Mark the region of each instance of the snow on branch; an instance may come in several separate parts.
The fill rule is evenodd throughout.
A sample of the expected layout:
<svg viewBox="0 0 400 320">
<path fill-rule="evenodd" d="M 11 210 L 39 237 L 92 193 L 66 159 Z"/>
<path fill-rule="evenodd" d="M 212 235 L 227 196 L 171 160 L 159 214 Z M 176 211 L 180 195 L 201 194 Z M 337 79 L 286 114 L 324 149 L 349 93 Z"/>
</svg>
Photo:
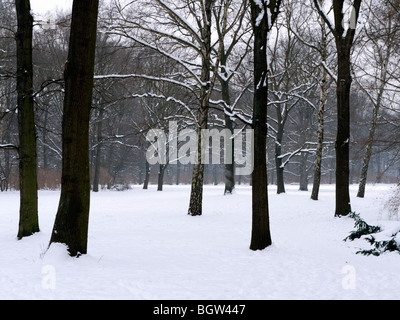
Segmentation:
<svg viewBox="0 0 400 320">
<path fill-rule="evenodd" d="M 0 144 L 0 149 L 7 150 L 18 150 L 18 147 L 16 145 L 10 144 Z"/>
<path fill-rule="evenodd" d="M 114 31 L 106 31 L 105 33 L 107 34 L 118 35 L 132 40 L 148 48 L 153 50 L 170 59 L 174 61 L 180 65 L 191 74 L 196 81 L 201 85 L 202 85 L 202 83 L 200 79 L 196 73 L 190 68 L 188 63 L 177 57 L 175 57 L 169 53 L 158 47 L 147 42 L 132 35 L 127 34 L 126 32 Z"/>
<path fill-rule="evenodd" d="M 189 22 L 176 11 L 163 1 L 161 0 L 156 0 L 167 12 L 171 17 L 172 18 L 178 22 L 184 29 L 190 32 L 190 33 L 193 37 L 198 43 L 198 44 L 202 44 L 203 42 L 200 35 L 193 29 Z"/>
<path fill-rule="evenodd" d="M 337 83 L 337 77 L 334 72 L 330 69 L 326 63 L 327 62 L 322 61 L 321 64 L 322 66 L 326 71 L 335 83 Z"/>
<path fill-rule="evenodd" d="M 198 121 L 196 116 L 191 108 L 186 104 L 180 100 L 173 97 L 168 97 L 163 95 L 151 93 L 149 92 L 150 93 L 138 94 L 132 94 L 131 97 L 134 98 L 142 98 L 147 97 L 154 98 L 163 99 L 168 102 L 172 101 L 178 104 L 188 111 L 191 115 L 192 116 L 194 121 L 198 124 Z"/>
<path fill-rule="evenodd" d="M 297 149 L 292 152 L 289 152 L 285 154 L 279 156 L 278 158 L 281 159 L 288 158 L 281 164 L 280 168 L 284 169 L 285 167 L 290 161 L 293 157 L 299 154 L 304 153 L 314 154 L 316 151 L 316 149 L 305 148 L 305 147 L 307 143 L 304 144 L 304 145 Z"/>
<path fill-rule="evenodd" d="M 319 0 L 314 0 L 314 3 L 317 10 L 320 15 L 325 22 L 328 27 L 333 34 L 335 34 L 335 28 L 333 23 L 326 13 L 325 12 L 321 6 L 319 2 Z"/>
<path fill-rule="evenodd" d="M 165 82 L 180 86 L 188 90 L 194 94 L 196 95 L 196 93 L 192 87 L 191 85 L 175 80 L 168 78 L 152 76 L 140 74 L 128 74 L 122 75 L 114 74 L 110 74 L 108 75 L 98 75 L 94 76 L 95 81 L 96 80 L 111 79 L 118 79 L 137 78 L 144 79 L 154 81 Z"/>
</svg>

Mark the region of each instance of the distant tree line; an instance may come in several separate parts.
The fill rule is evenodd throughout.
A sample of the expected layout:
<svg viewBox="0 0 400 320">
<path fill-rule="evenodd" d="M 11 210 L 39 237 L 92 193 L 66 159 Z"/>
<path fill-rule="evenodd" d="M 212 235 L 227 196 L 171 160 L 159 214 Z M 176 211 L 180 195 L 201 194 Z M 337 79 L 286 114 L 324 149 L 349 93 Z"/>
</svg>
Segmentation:
<svg viewBox="0 0 400 320">
<path fill-rule="evenodd" d="M 359 183 L 358 197 L 364 197 L 366 182 L 399 182 L 399 122 L 399 1 L 356 0 L 351 2 L 312 0 L 302 2 L 301 7 L 294 1 L 212 0 L 199 1 L 135 0 L 126 5 L 117 0 L 100 3 L 90 1 L 82 7 L 75 1 L 72 15 L 59 13 L 53 21 L 31 16 L 29 1 L 0 0 L 0 175 L 3 190 L 17 189 L 21 191 L 21 221 L 30 221 L 32 216 L 23 212 L 37 212 L 37 189 L 61 189 L 60 216 L 69 196 L 79 198 L 90 190 L 97 192 L 103 188 L 122 190 L 133 184 L 147 185 L 155 183 L 162 192 L 164 184 L 192 184 L 188 214 L 202 215 L 203 185 L 224 183 L 224 194 L 231 194 L 239 183 L 251 184 L 253 192 L 253 231 L 260 228 L 253 236 L 251 248 L 260 249 L 270 244 L 269 233 L 267 184 L 277 184 L 277 193 L 284 193 L 286 183 L 298 183 L 300 190 L 306 191 L 312 183 L 311 198 L 317 201 L 320 183 L 336 183 L 336 216 L 350 213 L 349 184 Z M 254 129 L 254 170 L 251 176 L 234 176 L 234 163 L 214 165 L 201 163 L 201 129 Z M 171 121 L 176 121 L 179 130 L 195 129 L 199 143 L 194 164 L 177 164 L 170 159 L 164 164 L 148 165 L 145 155 L 150 143 L 146 139 L 147 131 L 155 128 L 167 131 Z M 73 27 L 74 14 L 92 26 L 91 35 Z M 21 223 L 19 238 L 40 230 L 33 218 L 26 231 Z M 69 157 L 77 150 L 88 162 Z M 93 56 L 85 56 L 91 49 L 82 45 L 93 44 Z M 76 171 L 85 172 L 86 176 L 72 178 Z M 84 10 L 91 12 L 86 20 L 81 16 Z M 71 133 L 74 125 L 84 123 L 74 129 L 82 135 Z M 68 147 L 78 138 L 82 139 L 76 146 Z"/>
</svg>

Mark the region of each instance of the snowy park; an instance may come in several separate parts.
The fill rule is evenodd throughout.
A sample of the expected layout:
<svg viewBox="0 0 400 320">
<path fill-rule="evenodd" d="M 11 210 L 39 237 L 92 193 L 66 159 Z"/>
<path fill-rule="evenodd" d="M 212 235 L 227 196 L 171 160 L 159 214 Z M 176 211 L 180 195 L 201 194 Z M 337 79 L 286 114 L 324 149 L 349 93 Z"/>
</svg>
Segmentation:
<svg viewBox="0 0 400 320">
<path fill-rule="evenodd" d="M 182 317 L 194 313 L 188 306 L 164 306 L 158 301 L 216 301 L 216 305 L 197 305 L 197 316 L 220 313 L 244 316 L 244 304 L 222 305 L 217 301 L 314 300 L 400 300 L 400 0 L 103 0 L 0 0 L 0 253 L 0 300 L 129 300 L 155 302 L 152 316 L 171 315 Z"/>
<path fill-rule="evenodd" d="M 334 185 L 321 185 L 320 201 L 311 201 L 309 192 L 298 191 L 298 185 L 289 186 L 286 194 L 277 195 L 274 186 L 269 187 L 272 245 L 263 251 L 249 251 L 251 227 L 251 187 L 239 185 L 233 195 L 223 196 L 223 186 L 205 186 L 205 204 L 203 216 L 197 217 L 188 216 L 186 211 L 190 193 L 189 186 L 166 186 L 164 192 L 157 192 L 155 185 L 144 191 L 139 185 L 127 191 L 102 191 L 92 196 L 89 229 L 88 254 L 77 258 L 70 257 L 62 244 L 53 244 L 48 251 L 48 246 L 59 198 L 59 191 L 39 191 L 39 211 L 41 232 L 20 241 L 16 239 L 19 197 L 18 192 L 1 193 L 0 238 L 0 299 L 185 299 L 205 300 L 210 299 L 228 300 L 305 299 L 400 299 L 399 252 L 386 252 L 379 256 L 355 254 L 361 248 L 368 249 L 371 245 L 366 240 L 343 241 L 354 229 L 354 220 L 348 217 L 334 218 Z M 355 197 L 356 188 L 351 188 L 353 209 L 370 224 L 382 226 L 383 234 L 400 227 L 399 221 L 389 220 L 385 212 L 385 203 L 393 185 L 367 185 L 366 198 L 360 199 Z"/>
</svg>

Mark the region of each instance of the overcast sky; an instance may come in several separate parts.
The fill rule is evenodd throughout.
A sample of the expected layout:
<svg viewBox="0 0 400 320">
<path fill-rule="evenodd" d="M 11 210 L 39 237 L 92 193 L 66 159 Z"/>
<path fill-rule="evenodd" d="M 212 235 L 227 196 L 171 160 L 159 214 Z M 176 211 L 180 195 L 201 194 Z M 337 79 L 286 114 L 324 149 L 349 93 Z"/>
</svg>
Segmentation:
<svg viewBox="0 0 400 320">
<path fill-rule="evenodd" d="M 70 11 L 72 10 L 72 4 L 73 0 L 31 0 L 31 7 L 32 11 L 36 14 L 44 14 L 48 12 L 53 12 L 57 10 L 61 10 Z"/>
</svg>

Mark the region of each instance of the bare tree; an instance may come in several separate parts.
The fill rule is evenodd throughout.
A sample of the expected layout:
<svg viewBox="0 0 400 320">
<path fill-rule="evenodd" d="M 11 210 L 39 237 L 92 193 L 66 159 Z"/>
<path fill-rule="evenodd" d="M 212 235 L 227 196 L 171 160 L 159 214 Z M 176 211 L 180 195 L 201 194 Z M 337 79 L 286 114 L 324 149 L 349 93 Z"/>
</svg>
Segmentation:
<svg viewBox="0 0 400 320">
<path fill-rule="evenodd" d="M 363 198 L 365 194 L 368 170 L 374 144 L 375 136 L 380 109 L 384 106 L 388 107 L 396 103 L 391 101 L 391 92 L 388 97 L 387 91 L 390 91 L 390 84 L 396 81 L 394 75 L 399 66 L 398 53 L 398 45 L 397 41 L 400 34 L 400 30 L 395 17 L 395 12 L 390 4 L 370 1 L 368 10 L 369 16 L 365 34 L 363 40 L 362 51 L 355 67 L 355 78 L 359 87 L 366 95 L 373 106 L 372 115 L 370 122 L 370 127 L 361 172 L 358 192 L 357 197 Z M 371 69 L 376 71 L 371 73 Z"/>
<path fill-rule="evenodd" d="M 252 24 L 254 36 L 254 86 L 253 119 L 252 125 L 254 132 L 254 166 L 252 176 L 252 233 L 250 247 L 251 250 L 261 250 L 272 244 L 269 221 L 268 191 L 266 153 L 267 123 L 268 85 L 268 72 L 269 68 L 268 64 L 267 51 L 269 34 L 278 15 L 281 1 L 259 1 L 251 0 L 251 10 Z"/>
<path fill-rule="evenodd" d="M 88 228 L 90 200 L 89 153 L 89 126 L 93 87 L 97 23 L 99 0 L 78 1 L 74 0 L 73 4 L 69 52 L 65 70 L 65 93 L 62 129 L 63 148 L 61 193 L 59 205 L 51 237 L 50 243 L 66 243 L 70 256 L 76 256 L 87 253 Z"/>
<path fill-rule="evenodd" d="M 20 200 L 20 216 L 18 236 L 19 239 L 40 231 L 39 227 L 38 210 L 37 181 L 37 161 L 36 138 L 33 92 L 33 70 L 32 53 L 33 31 L 33 18 L 31 14 L 30 0 L 15 0 L 18 23 L 18 30 L 16 35 L 17 45 L 17 81 L 18 103 L 18 115 L 19 143 L 18 150 L 19 154 Z"/>
<path fill-rule="evenodd" d="M 201 137 L 202 129 L 207 129 L 210 104 L 210 99 L 216 79 L 216 73 L 212 74 L 212 70 L 218 69 L 219 63 L 218 55 L 216 61 L 212 61 L 212 41 L 211 37 L 212 27 L 212 13 L 215 0 L 195 1 L 184 0 L 176 2 L 161 0 L 156 0 L 141 4 L 150 10 L 143 10 L 136 21 L 131 21 L 132 12 L 126 13 L 126 7 L 119 5 L 118 12 L 121 25 L 112 29 L 110 33 L 124 37 L 150 49 L 170 59 L 182 67 L 186 71 L 167 78 L 153 76 L 139 75 L 127 75 L 127 77 L 141 77 L 149 80 L 173 83 L 189 93 L 190 100 L 196 99 L 196 109 L 181 101 L 175 100 L 186 107 L 196 124 L 198 146 L 193 170 L 192 185 L 188 214 L 194 216 L 202 214 L 202 208 L 204 173 L 204 165 L 201 160 L 202 156 Z M 164 97 L 169 100 L 174 97 Z M 150 92 L 149 96 L 156 96 Z"/>
<path fill-rule="evenodd" d="M 220 71 L 215 70 L 220 84 L 221 96 L 223 104 L 225 127 L 231 132 L 233 132 L 234 122 L 231 116 L 235 113 L 234 106 L 234 101 L 232 95 L 232 83 L 237 71 L 241 66 L 244 59 L 246 58 L 250 48 L 249 42 L 252 38 L 247 35 L 251 29 L 246 26 L 246 13 L 248 10 L 248 1 L 218 0 L 213 10 L 215 22 L 215 26 L 218 37 L 218 47 L 213 50 L 219 55 L 220 65 Z M 234 162 L 232 158 L 231 163 L 225 163 L 224 173 L 225 179 L 225 185 L 224 194 L 232 194 L 235 185 L 234 170 Z M 239 53 L 234 51 L 237 47 L 241 47 Z M 234 154 L 234 145 L 232 142 L 232 154 Z M 239 96 L 243 93 L 240 91 Z"/>
<path fill-rule="evenodd" d="M 332 2 L 334 18 L 334 22 L 331 22 L 330 18 L 325 12 L 322 5 L 318 0 L 313 0 L 317 10 L 334 36 L 335 40 L 337 55 L 337 87 L 336 91 L 337 99 L 337 135 L 335 149 L 336 147 L 336 203 L 335 216 L 343 216 L 348 215 L 351 211 L 349 188 L 349 162 L 350 128 L 350 95 L 352 79 L 351 74 L 351 58 L 353 43 L 355 37 L 357 24 L 362 0 L 354 0 L 350 8 L 346 8 L 346 1 L 342 0 Z M 350 15 L 348 22 L 348 26 L 345 25 L 346 19 L 345 14 L 348 10 Z"/>
</svg>

